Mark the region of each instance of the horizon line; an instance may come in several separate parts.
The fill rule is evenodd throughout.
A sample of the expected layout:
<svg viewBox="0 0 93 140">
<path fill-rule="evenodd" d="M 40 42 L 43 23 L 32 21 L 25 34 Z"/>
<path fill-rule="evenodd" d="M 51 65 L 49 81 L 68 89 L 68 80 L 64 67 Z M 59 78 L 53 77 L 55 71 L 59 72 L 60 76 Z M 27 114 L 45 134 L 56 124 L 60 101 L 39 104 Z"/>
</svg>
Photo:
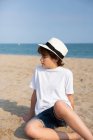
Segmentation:
<svg viewBox="0 0 93 140">
<path fill-rule="evenodd" d="M 7 42 L 3 43 L 5 42 L 0 42 L 0 44 L 19 44 L 17 45 L 24 44 L 41 44 L 39 43 L 35 42 L 37 43 L 33 42 L 19 42 L 21 43 L 17 42 Z M 93 42 L 63 42 L 66 44 L 93 44 Z M 43 44 L 45 43 L 40 43 Z"/>
</svg>

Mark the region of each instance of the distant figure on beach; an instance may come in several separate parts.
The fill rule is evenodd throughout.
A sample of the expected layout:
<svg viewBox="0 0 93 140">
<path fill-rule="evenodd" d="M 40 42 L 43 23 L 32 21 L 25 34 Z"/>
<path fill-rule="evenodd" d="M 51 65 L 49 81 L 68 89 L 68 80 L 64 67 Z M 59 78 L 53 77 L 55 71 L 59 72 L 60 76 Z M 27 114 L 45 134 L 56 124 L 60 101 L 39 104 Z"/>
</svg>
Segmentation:
<svg viewBox="0 0 93 140">
<path fill-rule="evenodd" d="M 29 113 L 23 118 L 27 123 L 26 127 L 25 128 L 25 132 L 29 137 L 34 138 L 40 140 L 78 140 L 82 138 L 86 140 L 93 140 L 93 136 L 90 131 L 80 118 L 74 111 L 74 105 L 73 92 L 74 94 L 73 87 L 73 76 L 72 71 L 68 69 L 63 67 L 63 59 L 66 55 L 68 51 L 68 50 L 64 43 L 60 40 L 56 38 L 52 38 L 45 44 L 39 44 L 39 46 L 38 51 L 41 56 L 41 66 L 37 66 L 34 73 L 31 81 L 30 86 L 33 90 L 33 92 L 31 100 L 31 105 Z M 60 127 L 65 127 L 69 126 L 74 130 L 73 133 L 69 133 L 55 130 L 55 128 Z"/>
</svg>

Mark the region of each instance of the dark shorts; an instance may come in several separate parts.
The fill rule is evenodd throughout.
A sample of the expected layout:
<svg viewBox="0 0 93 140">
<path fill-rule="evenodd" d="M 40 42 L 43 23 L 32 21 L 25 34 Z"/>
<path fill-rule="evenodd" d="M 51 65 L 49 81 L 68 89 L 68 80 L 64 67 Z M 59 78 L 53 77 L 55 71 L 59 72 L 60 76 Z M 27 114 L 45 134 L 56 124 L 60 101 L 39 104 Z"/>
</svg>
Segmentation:
<svg viewBox="0 0 93 140">
<path fill-rule="evenodd" d="M 66 126 L 64 127 L 68 126 L 67 125 L 65 121 L 66 120 L 60 119 L 62 120 L 57 119 L 57 117 L 55 116 L 53 107 L 50 108 L 42 112 L 33 118 L 34 119 L 39 119 L 42 123 L 43 121 L 44 127 L 55 129 L 54 128 Z"/>
</svg>

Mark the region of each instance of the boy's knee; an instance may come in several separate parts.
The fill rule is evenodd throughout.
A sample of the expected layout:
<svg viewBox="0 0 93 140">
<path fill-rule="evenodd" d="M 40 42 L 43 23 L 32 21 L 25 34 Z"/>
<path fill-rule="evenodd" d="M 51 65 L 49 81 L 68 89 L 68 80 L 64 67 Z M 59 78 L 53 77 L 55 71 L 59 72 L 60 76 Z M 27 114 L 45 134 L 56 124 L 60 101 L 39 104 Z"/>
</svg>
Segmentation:
<svg viewBox="0 0 93 140">
<path fill-rule="evenodd" d="M 61 100 L 57 100 L 59 101 L 56 101 L 54 105 L 54 109 L 59 110 L 65 107 L 65 103 Z"/>
<path fill-rule="evenodd" d="M 54 106 L 54 111 L 56 115 L 60 118 L 64 115 L 64 110 L 66 109 L 66 105 L 62 100 L 58 100 L 58 102 L 57 100 Z"/>
<path fill-rule="evenodd" d="M 33 127 L 35 126 L 31 126 L 33 125 L 28 123 L 25 128 L 24 130 L 27 136 L 29 136 L 33 138 L 34 138 L 36 131 L 37 130 Z"/>
</svg>

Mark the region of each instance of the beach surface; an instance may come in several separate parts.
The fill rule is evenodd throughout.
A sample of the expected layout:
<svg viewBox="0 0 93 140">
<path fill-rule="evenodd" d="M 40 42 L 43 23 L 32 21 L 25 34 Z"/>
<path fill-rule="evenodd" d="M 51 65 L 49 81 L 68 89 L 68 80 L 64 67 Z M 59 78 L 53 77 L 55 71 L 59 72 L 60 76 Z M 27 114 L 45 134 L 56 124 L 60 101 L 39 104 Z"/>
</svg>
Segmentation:
<svg viewBox="0 0 93 140">
<path fill-rule="evenodd" d="M 29 139 L 24 133 L 24 131 L 25 123 L 22 121 L 21 116 L 27 113 L 29 109 L 30 105 L 30 101 L 32 93 L 32 89 L 29 88 L 30 81 L 35 68 L 39 63 L 40 65 L 40 58 L 37 56 L 8 55 L 0 55 L 0 140 L 29 140 Z M 89 59 L 69 58 L 65 58 L 64 61 L 65 65 L 63 66 L 72 70 L 74 77 L 74 87 L 75 95 L 74 93 L 75 103 L 75 110 L 80 117 L 86 124 L 92 132 L 93 134 L 93 59 Z M 73 131 L 69 127 L 67 128 L 58 128 L 59 130 L 71 132 L 69 131 Z"/>
</svg>

